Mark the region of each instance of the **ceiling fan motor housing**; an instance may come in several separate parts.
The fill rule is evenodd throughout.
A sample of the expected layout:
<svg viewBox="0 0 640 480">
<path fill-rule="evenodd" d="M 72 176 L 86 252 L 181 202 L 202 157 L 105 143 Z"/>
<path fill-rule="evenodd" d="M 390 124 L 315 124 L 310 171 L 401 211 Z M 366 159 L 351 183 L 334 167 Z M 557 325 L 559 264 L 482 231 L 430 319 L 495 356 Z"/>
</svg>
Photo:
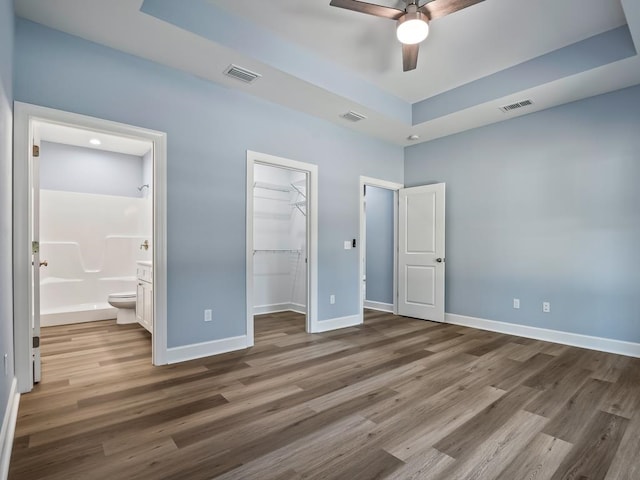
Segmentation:
<svg viewBox="0 0 640 480">
<path fill-rule="evenodd" d="M 418 10 L 417 4 L 412 3 L 407 5 L 406 13 L 397 20 L 397 35 L 398 39 L 401 43 L 409 45 L 421 43 L 428 36 L 429 30 L 428 17 Z"/>
</svg>

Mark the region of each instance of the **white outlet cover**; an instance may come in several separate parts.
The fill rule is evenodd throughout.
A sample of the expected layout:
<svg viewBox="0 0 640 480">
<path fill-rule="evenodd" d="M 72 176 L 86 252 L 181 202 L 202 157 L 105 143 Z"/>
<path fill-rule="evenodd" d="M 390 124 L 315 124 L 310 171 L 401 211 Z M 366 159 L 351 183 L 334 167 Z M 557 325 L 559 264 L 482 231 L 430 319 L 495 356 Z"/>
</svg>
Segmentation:
<svg viewBox="0 0 640 480">
<path fill-rule="evenodd" d="M 515 309 L 519 309 L 520 307 L 520 300 L 516 298 L 514 298 L 513 301 L 513 308 Z"/>
<path fill-rule="evenodd" d="M 212 310 L 210 309 L 206 309 L 204 312 L 204 321 L 207 322 L 212 321 Z"/>
<path fill-rule="evenodd" d="M 330 295 L 330 304 L 335 304 L 335 295 Z"/>
<path fill-rule="evenodd" d="M 344 241 L 344 249 L 347 250 L 351 249 L 351 241 Z"/>
<path fill-rule="evenodd" d="M 548 302 L 543 302 L 543 312 L 545 313 L 549 313 L 550 311 L 550 303 Z"/>
</svg>

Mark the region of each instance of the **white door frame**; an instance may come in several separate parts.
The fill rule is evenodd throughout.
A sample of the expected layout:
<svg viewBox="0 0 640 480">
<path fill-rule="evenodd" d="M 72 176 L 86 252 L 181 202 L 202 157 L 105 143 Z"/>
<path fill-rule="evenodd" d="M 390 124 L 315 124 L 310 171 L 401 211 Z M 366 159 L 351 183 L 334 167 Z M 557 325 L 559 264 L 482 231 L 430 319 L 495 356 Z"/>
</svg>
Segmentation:
<svg viewBox="0 0 640 480">
<path fill-rule="evenodd" d="M 30 391 L 33 387 L 31 370 L 32 358 L 30 311 L 32 300 L 31 241 L 31 225 L 32 207 L 29 193 L 32 181 L 31 162 L 31 143 L 33 136 L 33 123 L 38 121 L 76 127 L 97 132 L 136 138 L 152 142 L 154 154 L 153 203 L 153 239 L 154 331 L 152 339 L 153 365 L 167 364 L 167 263 L 166 240 L 166 133 L 151 130 L 97 118 L 14 101 L 13 220 L 14 347 L 15 355 L 15 368 L 19 391 L 23 393 Z"/>
<path fill-rule="evenodd" d="M 394 213 L 393 228 L 394 232 L 393 253 L 393 313 L 397 315 L 397 269 L 398 235 L 398 191 L 404 187 L 404 184 L 364 176 L 360 176 L 360 215 L 359 230 L 360 246 L 359 271 L 358 284 L 359 282 L 360 314 L 363 315 L 365 297 L 362 286 L 362 281 L 364 273 L 364 266 L 366 259 L 366 227 L 365 220 L 366 216 L 365 209 L 365 197 L 364 192 L 365 186 L 372 186 L 394 191 Z"/>
<path fill-rule="evenodd" d="M 246 155 L 247 166 L 246 181 L 246 285 L 247 347 L 254 346 L 254 283 L 253 279 L 254 221 L 254 201 L 253 197 L 254 177 L 254 165 L 259 164 L 301 171 L 308 174 L 307 213 L 307 304 L 306 332 L 315 333 L 319 331 L 317 309 L 318 305 L 317 298 L 318 216 L 317 209 L 318 187 L 318 166 L 313 164 L 288 159 L 267 154 L 247 150 Z"/>
</svg>

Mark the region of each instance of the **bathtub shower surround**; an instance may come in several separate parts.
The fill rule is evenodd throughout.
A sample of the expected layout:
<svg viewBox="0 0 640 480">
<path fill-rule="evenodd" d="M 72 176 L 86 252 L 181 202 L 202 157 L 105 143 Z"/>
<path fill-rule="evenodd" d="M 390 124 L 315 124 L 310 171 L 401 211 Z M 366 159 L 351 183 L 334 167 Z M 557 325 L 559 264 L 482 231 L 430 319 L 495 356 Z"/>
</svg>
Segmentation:
<svg viewBox="0 0 640 480">
<path fill-rule="evenodd" d="M 46 326 L 116 318 L 116 310 L 107 303 L 108 295 L 115 292 L 128 292 L 136 290 L 136 262 L 140 260 L 152 260 L 152 249 L 151 234 L 152 230 L 151 199 L 120 196 L 58 191 L 42 189 L 40 193 L 40 259 L 48 261 L 48 266 L 41 269 L 41 325 Z M 140 248 L 145 240 L 150 242 L 150 249 Z"/>
</svg>

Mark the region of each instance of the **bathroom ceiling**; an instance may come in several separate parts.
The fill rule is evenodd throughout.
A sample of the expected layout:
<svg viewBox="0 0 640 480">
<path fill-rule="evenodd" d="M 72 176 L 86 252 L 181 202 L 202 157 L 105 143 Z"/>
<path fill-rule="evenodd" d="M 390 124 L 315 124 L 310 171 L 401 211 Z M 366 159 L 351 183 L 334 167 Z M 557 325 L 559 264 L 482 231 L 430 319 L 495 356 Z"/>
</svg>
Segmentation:
<svg viewBox="0 0 640 480">
<path fill-rule="evenodd" d="M 167 0 L 16 0 L 17 15 L 77 36 L 174 67 L 228 87 L 234 88 L 400 145 L 412 144 L 406 137 L 416 133 L 424 141 L 640 83 L 640 64 L 636 46 L 640 44 L 640 3 L 636 0 L 488 0 L 432 22 L 429 38 L 421 45 L 417 70 L 402 73 L 400 49 L 393 22 L 329 6 L 329 0 L 270 0 L 267 7 L 253 0 L 193 0 L 178 2 Z M 222 75 L 231 62 L 259 73 L 263 76 L 251 86 Z M 505 114 L 499 107 L 527 99 L 533 105 Z M 359 123 L 350 123 L 340 116 L 351 109 L 368 117 Z M 398 6 L 394 0 L 379 0 L 380 5 Z"/>
<path fill-rule="evenodd" d="M 42 122 L 37 122 L 37 132 L 41 141 L 56 143 L 94 149 L 111 152 L 127 154 L 141 157 L 151 150 L 153 143 L 135 139 L 90 131 L 69 126 Z M 97 139 L 100 143 L 97 145 L 91 142 Z"/>
</svg>

